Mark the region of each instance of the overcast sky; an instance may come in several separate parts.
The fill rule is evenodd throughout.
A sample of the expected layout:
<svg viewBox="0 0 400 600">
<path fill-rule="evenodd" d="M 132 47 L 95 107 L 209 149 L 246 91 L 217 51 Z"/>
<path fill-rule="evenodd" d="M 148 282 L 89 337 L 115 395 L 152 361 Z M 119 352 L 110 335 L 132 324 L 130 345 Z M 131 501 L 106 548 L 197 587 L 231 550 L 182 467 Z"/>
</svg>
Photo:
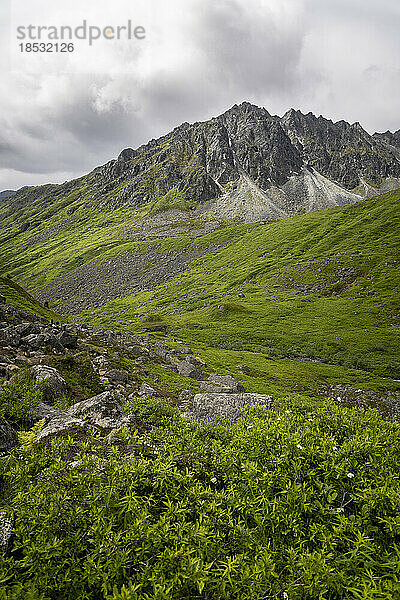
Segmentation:
<svg viewBox="0 0 400 600">
<path fill-rule="evenodd" d="M 358 121 L 370 132 L 399 129 L 400 65 L 400 0 L 111 0 L 0 0 L 0 66 L 2 75 L 0 83 L 0 190 L 49 182 L 59 182 L 79 176 L 115 157 L 127 146 L 135 147 L 167 132 L 182 122 L 206 120 L 245 100 L 267 108 L 270 113 L 281 115 L 292 107 L 336 120 Z M 77 26 L 84 21 L 99 27 L 123 25 L 131 18 L 133 26 L 145 26 L 146 40 L 96 40 L 91 46 L 84 40 L 76 40 L 74 53 L 29 53 L 20 51 L 15 27 L 31 24 L 46 26 L 64 25 Z"/>
</svg>

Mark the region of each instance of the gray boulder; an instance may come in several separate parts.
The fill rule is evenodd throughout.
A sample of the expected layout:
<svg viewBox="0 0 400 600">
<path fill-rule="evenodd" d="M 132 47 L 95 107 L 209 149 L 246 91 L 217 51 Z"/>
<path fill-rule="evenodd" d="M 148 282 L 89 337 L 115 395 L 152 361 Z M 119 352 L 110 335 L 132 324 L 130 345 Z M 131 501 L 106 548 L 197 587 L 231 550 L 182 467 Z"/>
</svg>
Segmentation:
<svg viewBox="0 0 400 600">
<path fill-rule="evenodd" d="M 247 406 L 261 406 L 265 408 L 270 408 L 273 402 L 273 396 L 253 393 L 230 394 L 222 393 L 206 393 L 204 394 L 196 394 L 193 401 L 192 415 L 195 420 L 215 419 L 220 418 L 227 420 L 231 423 L 238 422 Z"/>
<path fill-rule="evenodd" d="M 35 422 L 45 419 L 47 425 L 50 421 L 55 418 L 62 418 L 63 414 L 65 417 L 65 412 L 55 407 L 42 403 L 40 403 L 32 409 L 34 423 Z"/>
<path fill-rule="evenodd" d="M 10 449 L 18 444 L 18 437 L 16 432 L 6 420 L 0 417 L 0 451 L 6 451 Z"/>
<path fill-rule="evenodd" d="M 177 364 L 177 370 L 179 374 L 190 378 L 195 379 L 200 381 L 204 379 L 204 377 L 200 370 L 198 369 L 193 365 L 186 361 L 182 361 Z"/>
<path fill-rule="evenodd" d="M 21 341 L 21 337 L 17 331 L 11 326 L 5 328 L 0 330 L 0 341 L 4 347 L 5 346 L 18 347 Z"/>
<path fill-rule="evenodd" d="M 192 355 L 193 353 L 193 352 L 190 347 L 184 346 L 179 350 L 184 354 Z"/>
<path fill-rule="evenodd" d="M 56 437 L 60 437 L 82 431 L 85 429 L 86 425 L 84 421 L 73 417 L 64 413 L 61 416 L 51 419 L 50 422 L 41 429 L 38 434 L 35 441 L 36 444 L 47 442 Z"/>
<path fill-rule="evenodd" d="M 222 375 L 213 374 L 209 376 L 207 381 L 201 383 L 200 387 L 203 392 L 212 393 L 241 393 L 245 392 L 244 386 L 233 377 L 229 375 L 224 376 Z"/>
<path fill-rule="evenodd" d="M 128 383 L 129 379 L 129 376 L 127 372 L 115 369 L 111 369 L 104 374 L 104 377 L 108 379 L 111 382 L 124 384 Z"/>
<path fill-rule="evenodd" d="M 65 412 L 69 415 L 75 417 L 82 417 L 86 415 L 86 421 L 91 425 L 98 427 L 103 430 L 110 430 L 118 427 L 123 416 L 122 410 L 120 405 L 112 393 L 107 391 L 86 400 L 76 403 Z"/>
<path fill-rule="evenodd" d="M 3 510 L 0 510 L 0 554 L 6 554 L 10 550 L 11 542 L 14 524 L 14 519 L 13 515 L 7 514 L 7 512 Z"/>
<path fill-rule="evenodd" d="M 34 383 L 43 387 L 43 395 L 46 400 L 53 400 L 62 397 L 66 394 L 68 389 L 66 381 L 56 369 L 45 365 L 33 365 L 30 370 Z"/>
<path fill-rule="evenodd" d="M 191 402 L 193 400 L 194 394 L 192 391 L 188 390 L 182 390 L 179 395 L 178 398 L 179 401 L 183 403 L 187 402 Z"/>
<path fill-rule="evenodd" d="M 40 333 L 40 329 L 39 325 L 32 323 L 28 322 L 24 322 L 14 327 L 14 330 L 22 337 L 24 337 L 33 334 L 38 334 Z"/>
<path fill-rule="evenodd" d="M 65 348 L 72 349 L 76 349 L 77 347 L 78 341 L 78 337 L 69 333 L 65 331 L 63 331 L 57 335 L 57 339 L 61 345 Z"/>
<path fill-rule="evenodd" d="M 51 333 L 45 332 L 38 334 L 31 334 L 26 336 L 22 338 L 21 342 L 24 346 L 28 346 L 34 350 L 38 350 L 44 348 L 50 348 L 55 350 L 59 352 L 63 352 L 64 348 L 56 336 Z"/>
<path fill-rule="evenodd" d="M 188 356 L 185 358 L 185 362 L 187 362 L 195 366 L 202 367 L 206 368 L 206 363 L 199 357 L 192 356 Z"/>
<path fill-rule="evenodd" d="M 140 396 L 144 396 L 161 397 L 162 396 L 160 392 L 156 389 L 147 383 L 143 381 L 139 390 L 139 394 Z"/>
</svg>

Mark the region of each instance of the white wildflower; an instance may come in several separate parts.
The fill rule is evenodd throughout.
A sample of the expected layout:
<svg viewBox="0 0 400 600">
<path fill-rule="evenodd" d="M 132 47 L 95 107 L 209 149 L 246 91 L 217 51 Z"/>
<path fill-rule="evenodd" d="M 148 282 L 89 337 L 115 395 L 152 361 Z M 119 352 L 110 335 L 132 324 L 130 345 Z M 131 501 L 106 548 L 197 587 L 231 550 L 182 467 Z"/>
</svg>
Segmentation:
<svg viewBox="0 0 400 600">
<path fill-rule="evenodd" d="M 297 443 L 297 448 L 301 450 L 302 449 L 303 449 L 302 445 L 298 444 Z"/>
<path fill-rule="evenodd" d="M 210 479 L 210 481 L 212 484 L 216 484 L 217 483 L 217 479 L 218 478 L 214 477 Z"/>
<path fill-rule="evenodd" d="M 347 472 L 347 477 L 351 479 L 354 478 L 355 474 L 354 476 L 354 473 L 349 472 L 348 474 Z"/>
<path fill-rule="evenodd" d="M 336 445 L 335 447 L 334 445 L 332 448 L 333 451 L 336 451 L 337 449 Z"/>
</svg>

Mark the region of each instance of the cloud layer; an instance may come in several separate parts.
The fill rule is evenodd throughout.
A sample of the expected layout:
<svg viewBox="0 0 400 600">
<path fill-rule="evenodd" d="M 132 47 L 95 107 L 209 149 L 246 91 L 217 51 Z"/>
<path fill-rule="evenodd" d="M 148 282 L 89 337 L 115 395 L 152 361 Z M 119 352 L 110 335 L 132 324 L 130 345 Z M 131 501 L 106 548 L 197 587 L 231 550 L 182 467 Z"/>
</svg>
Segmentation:
<svg viewBox="0 0 400 600">
<path fill-rule="evenodd" d="M 244 99 L 264 106 L 272 113 L 281 114 L 291 107 L 337 119 L 357 120 L 370 131 L 399 128 L 398 115 L 400 42 L 396 26 L 400 14 L 397 0 L 282 0 L 157 0 L 71 1 L 66 8 L 65 0 L 31 0 L 30 4 L 14 0 L 12 14 L 4 2 L 0 9 L 0 33 L 3 44 L 0 61 L 2 72 L 0 102 L 0 189 L 67 179 L 82 174 L 114 157 L 126 146 L 137 146 L 165 133 L 182 122 L 208 119 Z M 145 41 L 97 41 L 92 46 L 80 41 L 72 54 L 20 53 L 14 27 L 20 24 L 80 24 L 84 18 L 98 26 L 123 24 L 129 19 L 146 27 L 147 36 Z"/>
</svg>

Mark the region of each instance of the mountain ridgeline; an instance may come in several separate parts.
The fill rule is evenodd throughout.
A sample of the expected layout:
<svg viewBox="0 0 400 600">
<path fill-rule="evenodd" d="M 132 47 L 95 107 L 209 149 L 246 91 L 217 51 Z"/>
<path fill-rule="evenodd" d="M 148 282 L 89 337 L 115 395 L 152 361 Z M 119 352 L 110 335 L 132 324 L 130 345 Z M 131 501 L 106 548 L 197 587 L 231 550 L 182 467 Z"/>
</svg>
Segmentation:
<svg viewBox="0 0 400 600">
<path fill-rule="evenodd" d="M 400 132 L 369 135 L 358 123 L 337 122 L 291 109 L 282 118 L 270 115 L 266 109 L 245 102 L 234 106 L 223 114 L 207 121 L 193 124 L 184 123 L 165 136 L 136 149 L 128 148 L 122 151 L 117 159 L 97 168 L 86 176 L 59 186 L 44 186 L 22 189 L 12 198 L 11 211 L 28 203 L 53 204 L 55 200 L 79 200 L 78 206 L 95 207 L 101 211 L 124 207 L 137 208 L 139 218 L 166 212 L 168 221 L 182 219 L 182 210 L 192 218 L 205 218 L 212 221 L 239 219 L 247 222 L 272 221 L 300 213 L 353 202 L 400 186 Z"/>
</svg>

